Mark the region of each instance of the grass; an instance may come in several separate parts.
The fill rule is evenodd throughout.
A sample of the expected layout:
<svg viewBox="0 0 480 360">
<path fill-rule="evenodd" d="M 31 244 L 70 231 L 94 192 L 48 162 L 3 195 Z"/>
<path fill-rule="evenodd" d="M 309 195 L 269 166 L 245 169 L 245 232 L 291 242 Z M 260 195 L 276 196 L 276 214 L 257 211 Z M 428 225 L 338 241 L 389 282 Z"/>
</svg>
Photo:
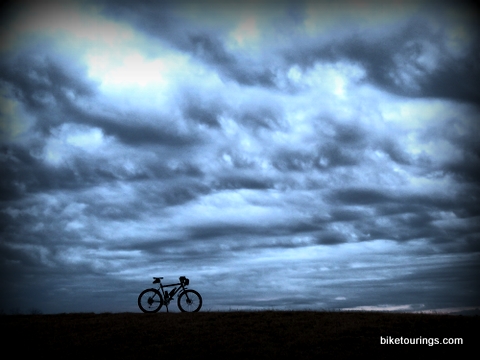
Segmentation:
<svg viewBox="0 0 480 360">
<path fill-rule="evenodd" d="M 4 353 L 11 349 L 17 356 L 34 354 L 37 359 L 63 355 L 73 355 L 77 358 L 100 359 L 136 359 L 144 356 L 158 358 L 173 355 L 177 358 L 209 358 L 213 356 L 234 355 L 239 359 L 264 358 L 288 358 L 317 359 L 321 355 L 339 358 L 350 358 L 365 353 L 376 358 L 386 358 L 392 355 L 425 355 L 466 354 L 466 350 L 473 347 L 480 323 L 480 318 L 448 315 L 352 312 L 276 311 L 232 311 L 226 312 L 172 313 L 145 314 L 137 313 L 95 314 L 91 313 L 46 315 L 9 315 L 0 317 Z M 411 338 L 463 338 L 463 345 L 380 345 L 380 337 Z"/>
</svg>

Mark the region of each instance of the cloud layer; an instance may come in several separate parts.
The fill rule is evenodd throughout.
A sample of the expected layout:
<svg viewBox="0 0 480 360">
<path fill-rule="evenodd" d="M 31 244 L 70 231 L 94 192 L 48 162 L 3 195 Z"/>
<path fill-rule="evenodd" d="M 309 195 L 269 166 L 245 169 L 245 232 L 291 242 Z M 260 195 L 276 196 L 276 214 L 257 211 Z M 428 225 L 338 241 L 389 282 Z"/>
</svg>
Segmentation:
<svg viewBox="0 0 480 360">
<path fill-rule="evenodd" d="M 2 33 L 0 69 L 2 126 L 1 177 L 1 239 L 2 309 L 7 310 L 37 308 L 47 312 L 78 311 L 136 311 L 136 297 L 154 275 L 172 280 L 181 275 L 188 275 L 209 309 L 250 308 L 312 308 L 399 307 L 415 310 L 478 305 L 480 145 L 478 141 L 480 92 L 478 12 L 472 9 L 424 2 L 389 5 L 345 3 L 285 2 L 275 6 L 264 1 L 255 5 L 131 2 L 105 1 L 98 3 L 26 3 L 10 8 Z M 34 300 L 23 297 L 25 293 L 38 293 Z"/>
</svg>

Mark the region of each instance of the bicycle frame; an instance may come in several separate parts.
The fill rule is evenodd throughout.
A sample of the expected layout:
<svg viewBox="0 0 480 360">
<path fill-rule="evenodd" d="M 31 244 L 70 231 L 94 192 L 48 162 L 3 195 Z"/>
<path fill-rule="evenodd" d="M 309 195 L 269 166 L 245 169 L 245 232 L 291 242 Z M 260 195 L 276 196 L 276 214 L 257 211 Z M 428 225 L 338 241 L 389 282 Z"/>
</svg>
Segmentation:
<svg viewBox="0 0 480 360">
<path fill-rule="evenodd" d="M 180 290 L 185 291 L 186 289 L 185 284 L 184 286 L 183 282 L 171 284 L 163 285 L 161 281 L 161 278 L 155 278 L 154 283 L 156 283 L 158 279 L 159 286 L 158 289 L 163 298 L 165 305 L 167 308 L 167 313 L 168 311 L 168 305 L 169 303 Z M 171 291 L 169 292 L 163 289 L 170 287 L 177 286 L 180 285 L 180 287 L 179 288 L 175 288 Z"/>
</svg>

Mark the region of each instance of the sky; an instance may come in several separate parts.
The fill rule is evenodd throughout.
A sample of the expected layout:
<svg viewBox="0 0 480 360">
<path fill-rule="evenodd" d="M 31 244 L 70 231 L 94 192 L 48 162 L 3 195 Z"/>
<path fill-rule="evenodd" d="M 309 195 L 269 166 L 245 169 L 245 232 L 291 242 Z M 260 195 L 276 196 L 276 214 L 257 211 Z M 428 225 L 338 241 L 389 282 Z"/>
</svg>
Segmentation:
<svg viewBox="0 0 480 360">
<path fill-rule="evenodd" d="M 203 310 L 376 310 L 429 311 L 441 309 L 466 309 L 480 306 L 480 41 L 479 10 L 450 2 L 404 1 L 241 1 L 100 1 L 20 1 L 2 8 L 0 35 L 0 264 L 2 312 L 138 312 L 137 297 L 143 289 L 152 287 L 152 276 L 163 276 L 168 284 L 184 274 L 203 298 Z"/>
</svg>

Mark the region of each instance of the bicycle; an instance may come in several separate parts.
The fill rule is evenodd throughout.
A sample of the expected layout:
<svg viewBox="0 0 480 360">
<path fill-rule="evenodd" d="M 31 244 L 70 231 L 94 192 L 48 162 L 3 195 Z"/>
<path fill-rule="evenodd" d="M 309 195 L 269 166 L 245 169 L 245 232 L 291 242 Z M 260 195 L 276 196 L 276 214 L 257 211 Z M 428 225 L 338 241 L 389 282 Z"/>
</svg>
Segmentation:
<svg viewBox="0 0 480 360">
<path fill-rule="evenodd" d="M 178 283 L 163 285 L 161 281 L 164 277 L 153 277 L 153 284 L 159 284 L 158 290 L 154 288 L 146 289 L 141 292 L 138 298 L 138 307 L 145 313 L 155 313 L 159 311 L 161 307 L 165 304 L 168 313 L 168 306 L 176 294 L 178 294 L 177 303 L 178 308 L 183 312 L 198 312 L 202 305 L 202 296 L 196 291 L 185 287 L 189 285 L 189 279 L 184 276 L 179 277 L 180 283 Z M 169 292 L 163 288 L 176 286 Z"/>
</svg>

